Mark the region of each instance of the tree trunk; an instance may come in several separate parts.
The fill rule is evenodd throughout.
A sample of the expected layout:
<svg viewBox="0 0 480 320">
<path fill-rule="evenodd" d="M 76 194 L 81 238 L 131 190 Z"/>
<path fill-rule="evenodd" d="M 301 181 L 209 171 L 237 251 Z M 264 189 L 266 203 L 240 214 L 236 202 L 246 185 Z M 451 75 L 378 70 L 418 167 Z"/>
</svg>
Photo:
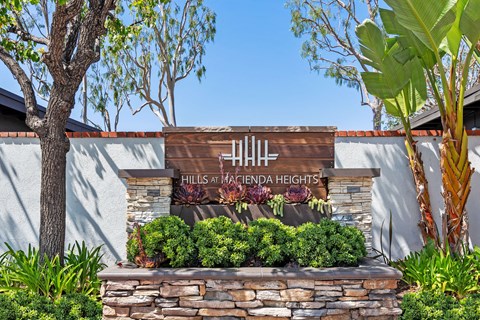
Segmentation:
<svg viewBox="0 0 480 320">
<path fill-rule="evenodd" d="M 433 240 L 438 248 L 440 248 L 441 242 L 438 233 L 438 229 L 434 219 L 433 218 L 428 185 L 428 181 L 426 177 L 422 158 L 420 153 L 417 148 L 416 143 L 413 139 L 410 131 L 406 137 L 405 143 L 406 143 L 407 150 L 410 149 L 409 156 L 409 160 L 416 188 L 417 196 L 417 201 L 419 204 L 421 216 L 420 222 L 418 223 L 422 236 L 425 245 L 429 239 Z"/>
<path fill-rule="evenodd" d="M 417 200 L 420 210 L 420 220 L 417 226 L 419 226 L 424 244 L 430 239 L 434 241 L 437 248 L 441 248 L 441 240 L 438 233 L 438 229 L 435 221 L 433 218 L 428 185 L 428 181 L 426 176 L 421 152 L 418 151 L 417 142 L 413 138 L 409 118 L 400 116 L 405 132 L 405 144 L 416 189 L 417 196 Z"/>
<path fill-rule="evenodd" d="M 63 259 L 65 237 L 66 187 L 66 165 L 65 134 L 44 138 L 40 140 L 42 155 L 42 173 L 40 203 L 41 204 L 40 211 L 41 218 L 40 225 L 40 252 L 42 258 L 46 254 L 49 258 L 58 254 Z"/>
<path fill-rule="evenodd" d="M 66 211 L 66 155 L 69 150 L 69 141 L 65 134 L 65 126 L 70 113 L 70 109 L 74 99 L 54 87 L 51 94 L 46 116 L 48 120 L 47 131 L 45 135 L 40 137 L 40 144 L 42 156 L 40 203 L 40 255 L 43 260 L 45 253 L 50 259 L 57 255 L 63 261 L 65 241 Z M 60 112 L 53 110 L 62 110 Z"/>
<path fill-rule="evenodd" d="M 447 236 L 451 251 L 461 253 L 464 239 L 468 238 L 468 223 L 466 205 L 470 191 L 471 177 L 474 171 L 471 167 L 468 157 L 468 136 L 464 128 L 457 133 L 455 129 L 455 122 L 450 120 L 447 116 L 446 127 L 443 133 L 443 140 L 440 149 L 440 162 L 442 171 L 443 196 L 445 203 L 446 226 L 443 227 L 447 232 Z"/>
</svg>

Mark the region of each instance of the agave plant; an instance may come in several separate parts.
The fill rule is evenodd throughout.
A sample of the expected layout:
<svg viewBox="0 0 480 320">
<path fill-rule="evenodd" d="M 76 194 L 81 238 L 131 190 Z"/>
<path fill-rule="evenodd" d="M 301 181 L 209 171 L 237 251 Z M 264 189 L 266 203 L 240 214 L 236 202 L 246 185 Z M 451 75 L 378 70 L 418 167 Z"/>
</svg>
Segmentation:
<svg viewBox="0 0 480 320">
<path fill-rule="evenodd" d="M 208 197 L 205 190 L 201 184 L 181 184 L 176 190 L 174 194 L 174 203 L 178 205 L 194 205 L 203 204 L 208 202 Z"/>
<path fill-rule="evenodd" d="M 247 188 L 246 195 L 246 199 L 248 203 L 253 204 L 265 204 L 268 200 L 272 199 L 273 196 L 269 187 L 263 186 L 259 184 L 251 187 Z"/>
<path fill-rule="evenodd" d="M 312 195 L 311 191 L 307 186 L 303 185 L 295 184 L 297 185 L 291 185 L 289 186 L 284 194 L 285 200 L 288 203 L 305 203 L 309 201 L 312 197 Z"/>
</svg>

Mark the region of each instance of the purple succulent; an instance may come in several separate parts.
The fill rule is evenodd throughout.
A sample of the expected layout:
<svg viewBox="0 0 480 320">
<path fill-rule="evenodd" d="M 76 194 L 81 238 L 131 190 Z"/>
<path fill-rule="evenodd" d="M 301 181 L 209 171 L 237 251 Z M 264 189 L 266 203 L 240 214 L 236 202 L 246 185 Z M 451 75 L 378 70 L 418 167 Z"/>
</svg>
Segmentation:
<svg viewBox="0 0 480 320">
<path fill-rule="evenodd" d="M 297 185 L 290 185 L 287 189 L 284 195 L 285 199 L 287 203 L 305 203 L 309 201 L 312 197 L 312 195 L 311 191 L 307 186 L 303 185 Z"/>
<path fill-rule="evenodd" d="M 178 205 L 178 204 L 183 205 L 194 205 L 203 204 L 209 201 L 205 191 L 202 185 L 198 184 L 182 184 L 176 190 L 174 194 L 174 203 Z"/>
<path fill-rule="evenodd" d="M 246 188 L 238 179 L 238 166 L 236 169 L 234 177 L 228 172 L 225 174 L 223 166 L 223 157 L 220 153 L 219 158 L 219 163 L 221 175 L 222 182 L 221 186 L 218 190 L 219 197 L 218 201 L 223 204 L 234 205 L 241 202 L 245 201 L 246 192 Z"/>
<path fill-rule="evenodd" d="M 246 192 L 246 188 L 239 182 L 238 182 L 236 178 L 232 177 L 227 173 L 225 177 L 226 179 L 225 181 L 218 190 L 219 196 L 219 202 L 225 204 L 233 205 L 237 203 L 245 200 Z"/>
<path fill-rule="evenodd" d="M 273 197 L 270 188 L 261 185 L 257 185 L 248 188 L 246 194 L 246 199 L 248 203 L 253 204 L 264 204 Z"/>
</svg>

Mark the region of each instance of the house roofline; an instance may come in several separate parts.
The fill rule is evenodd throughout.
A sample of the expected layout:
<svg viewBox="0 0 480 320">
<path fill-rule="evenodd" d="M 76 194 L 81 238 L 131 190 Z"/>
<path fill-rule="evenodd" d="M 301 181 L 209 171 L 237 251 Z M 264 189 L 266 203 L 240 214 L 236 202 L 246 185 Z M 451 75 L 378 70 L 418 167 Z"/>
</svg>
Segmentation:
<svg viewBox="0 0 480 320">
<path fill-rule="evenodd" d="M 0 105 L 24 114 L 26 114 L 26 109 L 25 105 L 24 98 L 7 90 L 0 88 Z M 66 130 L 78 132 L 83 132 L 87 131 L 92 132 L 97 132 L 101 130 L 89 125 L 83 123 L 79 121 L 69 118 L 66 125 Z M 46 108 L 37 104 L 40 116 L 44 116 L 46 112 Z"/>
<path fill-rule="evenodd" d="M 440 112 L 437 108 L 433 108 L 426 111 L 414 117 L 410 120 L 411 125 L 411 129 L 414 129 L 418 127 L 435 119 L 440 118 Z M 464 108 L 469 106 L 480 100 L 480 84 L 474 86 L 466 91 L 464 97 Z M 401 124 L 392 128 L 392 130 L 402 130 L 405 128 Z"/>
</svg>

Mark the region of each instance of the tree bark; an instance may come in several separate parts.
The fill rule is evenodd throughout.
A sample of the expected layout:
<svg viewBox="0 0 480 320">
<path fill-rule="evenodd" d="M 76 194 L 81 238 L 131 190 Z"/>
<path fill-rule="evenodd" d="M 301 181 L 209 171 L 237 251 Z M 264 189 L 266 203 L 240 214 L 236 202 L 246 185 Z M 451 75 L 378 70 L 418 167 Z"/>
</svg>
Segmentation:
<svg viewBox="0 0 480 320">
<path fill-rule="evenodd" d="M 378 104 L 376 107 L 372 108 L 373 116 L 373 129 L 376 130 L 381 130 L 382 120 L 382 112 L 383 104 Z"/>
<path fill-rule="evenodd" d="M 40 249 L 40 255 L 42 259 L 46 255 L 51 258 L 57 255 L 63 261 L 65 241 L 66 214 L 66 155 L 69 150 L 70 143 L 65 134 L 65 129 L 66 123 L 73 105 L 73 98 L 70 93 L 66 93 L 54 85 L 48 105 L 46 117 L 48 122 L 47 131 L 45 135 L 40 137 L 40 144 L 42 155 L 40 205 L 40 237 L 39 241 Z"/>
<path fill-rule="evenodd" d="M 456 129 L 456 123 L 447 117 L 447 119 L 442 138 L 442 143 L 440 146 L 440 164 L 442 171 L 443 196 L 445 203 L 445 213 L 447 221 L 444 228 L 447 233 L 448 243 L 452 252 L 461 254 L 464 240 L 468 238 L 468 223 L 466 205 L 471 188 L 471 178 L 474 171 L 468 159 L 468 136 L 464 127 L 457 134 Z"/>
<path fill-rule="evenodd" d="M 40 140 L 42 154 L 41 183 L 40 206 L 40 254 L 42 258 L 46 254 L 49 258 L 58 254 L 62 260 L 64 255 L 59 253 L 64 253 L 65 233 L 66 189 L 66 167 L 65 134 L 49 136 Z"/>
<path fill-rule="evenodd" d="M 417 142 L 413 140 L 410 130 L 406 135 L 405 141 L 407 149 L 409 152 L 409 160 L 416 188 L 417 196 L 417 201 L 419 204 L 421 218 L 418 224 L 421 232 L 424 244 L 427 244 L 429 239 L 433 240 L 439 249 L 441 245 L 441 240 L 438 233 L 438 229 L 435 221 L 433 217 L 429 193 L 428 182 L 425 172 L 423 161 L 417 147 Z"/>
</svg>

